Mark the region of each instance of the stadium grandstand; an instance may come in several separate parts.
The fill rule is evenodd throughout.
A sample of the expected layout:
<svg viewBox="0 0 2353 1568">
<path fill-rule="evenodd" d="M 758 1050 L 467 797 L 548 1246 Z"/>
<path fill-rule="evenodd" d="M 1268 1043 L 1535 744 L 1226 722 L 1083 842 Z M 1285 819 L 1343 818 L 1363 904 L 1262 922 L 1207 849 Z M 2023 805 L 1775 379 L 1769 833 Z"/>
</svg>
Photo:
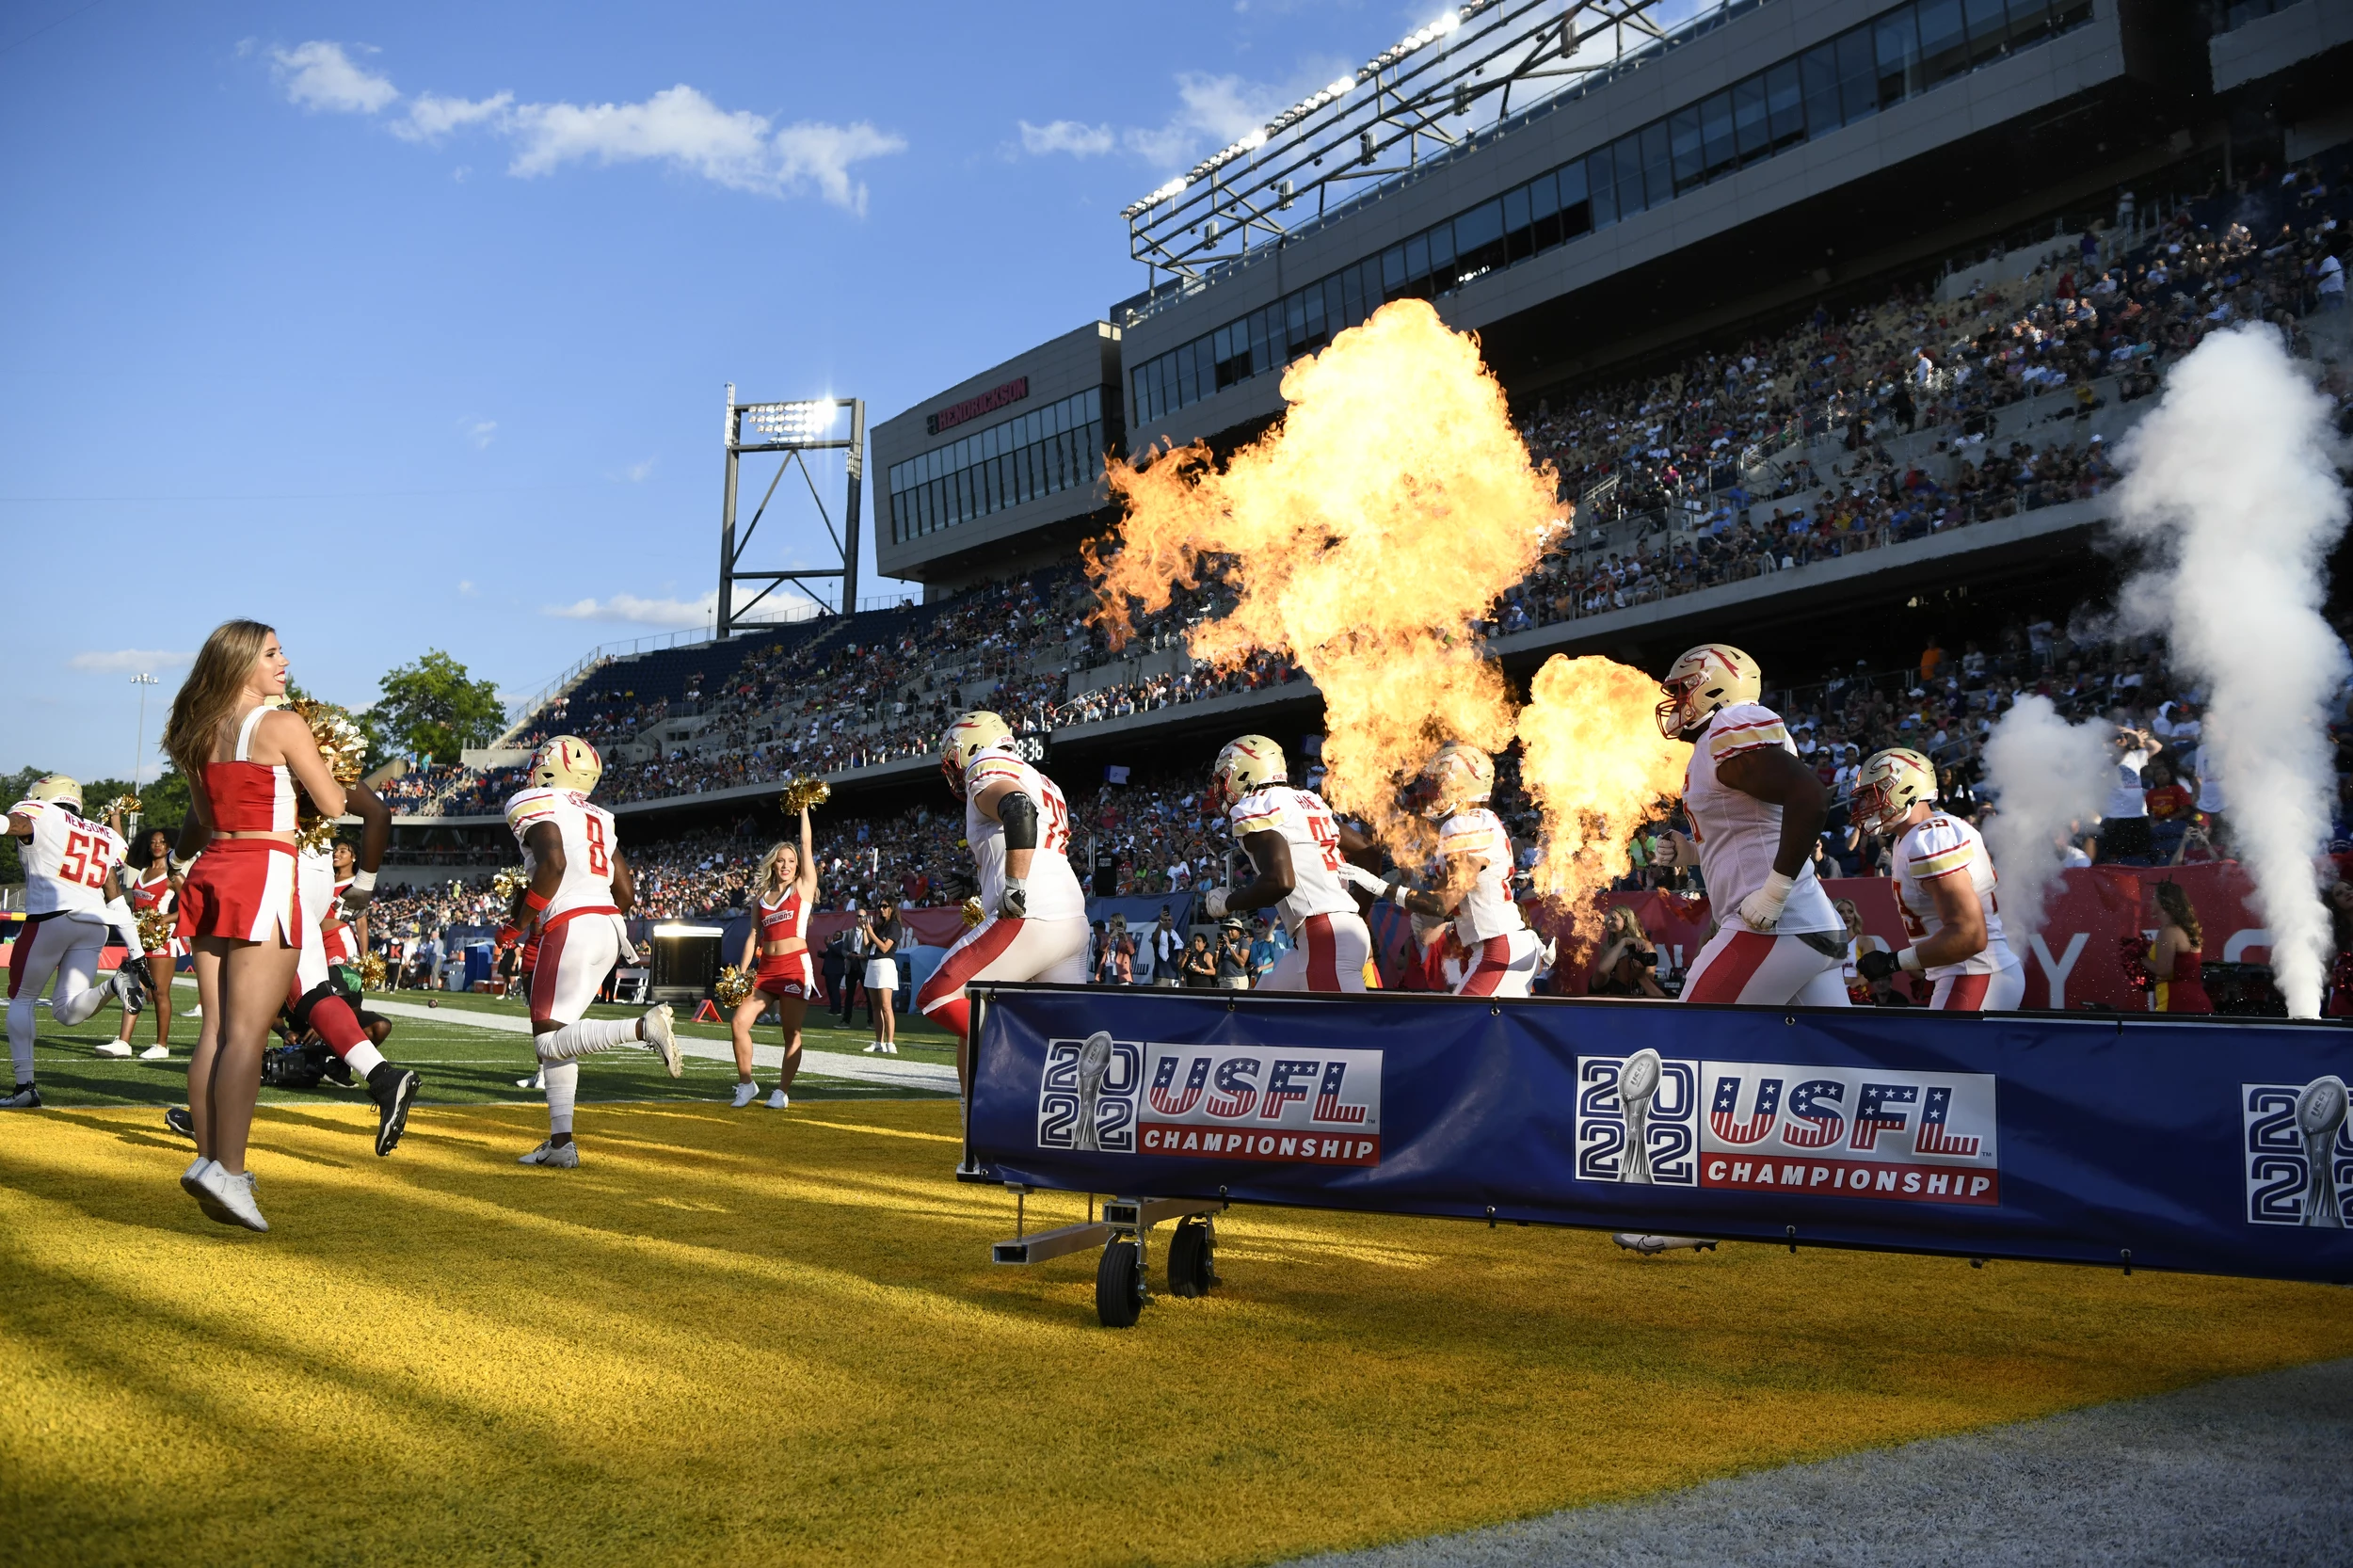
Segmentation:
<svg viewBox="0 0 2353 1568">
<path fill-rule="evenodd" d="M 1563 38 L 1561 8 L 1470 4 L 1127 212 L 1150 286 L 1087 325 L 958 380 L 872 429 L 874 559 L 884 574 L 921 585 L 921 600 L 587 662 L 462 765 L 392 780 L 396 867 L 436 908 L 513 852 L 498 812 L 533 742 L 558 730 L 592 739 L 609 760 L 603 789 L 669 916 L 730 908 L 744 870 L 728 840 L 777 830 L 777 784 L 815 773 L 835 790 L 821 833 L 828 899 L 944 899 L 959 857 L 936 760 L 941 724 L 961 707 L 992 706 L 1036 744 L 1074 804 L 1074 855 L 1113 855 L 1119 891 L 1177 889 L 1222 856 L 1195 804 L 1215 744 L 1245 729 L 1312 749 L 1322 712 L 1315 686 L 1279 657 L 1220 673 L 1186 653 L 1186 628 L 1221 608 L 1215 586 L 1179 597 L 1116 649 L 1095 625 L 1077 545 L 1115 523 L 1104 460 L 1196 441 L 1228 453 L 1280 417 L 1279 370 L 1392 298 L 1428 298 L 1449 326 L 1475 330 L 1533 456 L 1553 466 L 1575 526 L 1476 631 L 1520 680 L 1554 652 L 1599 652 L 1653 669 L 1702 636 L 1753 650 L 1829 777 L 1853 745 L 1928 737 L 1965 786 L 1976 737 L 2007 697 L 2040 689 L 2074 710 L 2154 709 L 2172 692 L 2153 647 L 2069 639 L 2069 615 L 2112 589 L 2114 566 L 2096 545 L 2117 469 L 2107 455 L 2151 407 L 2166 370 L 2219 326 L 2275 321 L 2345 416 L 2353 358 L 2340 264 L 2353 211 L 2353 121 L 2340 89 L 2353 55 L 2341 7 L 2110 0 L 1734 0 L 1662 27 L 1631 1 L 1569 8 L 1609 38 Z"/>
</svg>

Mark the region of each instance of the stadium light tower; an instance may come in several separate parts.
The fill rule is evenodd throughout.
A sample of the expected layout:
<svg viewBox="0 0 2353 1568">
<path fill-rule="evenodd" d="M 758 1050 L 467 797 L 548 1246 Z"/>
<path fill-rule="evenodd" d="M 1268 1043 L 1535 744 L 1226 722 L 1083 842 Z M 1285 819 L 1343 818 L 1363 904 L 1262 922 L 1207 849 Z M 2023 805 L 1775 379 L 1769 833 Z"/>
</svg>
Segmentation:
<svg viewBox="0 0 2353 1568">
<path fill-rule="evenodd" d="M 866 438 L 864 403 L 858 398 L 838 398 L 738 405 L 733 383 L 727 385 L 724 430 L 725 473 L 721 551 L 714 637 L 724 640 L 749 611 L 784 583 L 840 580 L 839 614 L 856 611 L 858 570 L 858 529 Z M 744 570 L 740 562 L 786 471 L 798 466 L 842 562 L 840 570 Z M 847 489 L 843 528 L 837 534 L 806 461 L 806 453 L 843 449 L 846 456 Z M 742 455 L 781 454 L 784 457 L 740 540 L 737 536 L 739 461 Z M 741 606 L 733 601 L 738 581 L 766 584 Z M 849 409 L 849 433 L 845 440 L 830 436 L 844 408 Z"/>
</svg>

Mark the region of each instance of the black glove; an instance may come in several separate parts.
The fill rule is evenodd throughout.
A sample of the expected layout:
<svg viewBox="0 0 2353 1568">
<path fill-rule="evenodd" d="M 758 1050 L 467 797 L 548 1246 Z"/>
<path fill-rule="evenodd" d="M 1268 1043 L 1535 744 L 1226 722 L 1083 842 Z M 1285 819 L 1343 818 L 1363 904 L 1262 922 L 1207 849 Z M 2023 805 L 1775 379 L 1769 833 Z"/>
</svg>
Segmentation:
<svg viewBox="0 0 2353 1568">
<path fill-rule="evenodd" d="M 155 987 L 152 973 L 144 956 L 136 952 L 126 956 L 119 966 L 121 970 L 131 976 L 144 990 L 152 993 Z"/>
<path fill-rule="evenodd" d="M 1858 972 L 1865 980 L 1875 983 L 1885 979 L 1897 972 L 1900 967 L 1896 953 L 1884 951 L 1874 951 L 1862 955 L 1858 962 Z"/>
</svg>

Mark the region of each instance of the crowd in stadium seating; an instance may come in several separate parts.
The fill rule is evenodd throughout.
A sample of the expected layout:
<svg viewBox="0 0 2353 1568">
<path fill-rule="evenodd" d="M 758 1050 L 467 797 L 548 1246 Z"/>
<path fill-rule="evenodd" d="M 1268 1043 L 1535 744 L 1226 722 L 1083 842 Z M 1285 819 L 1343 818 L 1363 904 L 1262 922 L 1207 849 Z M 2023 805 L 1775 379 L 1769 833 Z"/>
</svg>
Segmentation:
<svg viewBox="0 0 2353 1568">
<path fill-rule="evenodd" d="M 1695 591 L 2099 493 L 2118 476 L 2102 439 L 2077 431 L 2097 408 L 2153 392 L 2161 371 L 2217 327 L 2250 318 L 2277 321 L 2300 344 L 2302 319 L 2343 300 L 2341 251 L 2353 195 L 2305 167 L 2274 192 L 2261 235 L 2231 217 L 2261 205 L 2218 197 L 2115 242 L 2086 235 L 2080 257 L 1940 305 L 1916 289 L 1840 315 L 1822 310 L 1778 335 L 1693 358 L 1671 373 L 1538 404 L 1522 426 L 1532 454 L 1559 469 L 1564 496 L 1588 496 L 1580 532 L 1606 521 L 1617 551 L 1562 550 L 1507 595 L 1481 632 L 1497 636 Z M 948 604 L 864 616 L 756 643 L 730 672 L 696 666 L 674 691 L 639 697 L 627 662 L 606 665 L 550 707 L 516 744 L 561 728 L 608 747 L 607 801 L 661 798 L 860 768 L 930 754 L 944 720 L 962 706 L 993 706 L 1021 732 L 1057 729 L 1298 679 L 1291 663 L 1272 654 L 1232 673 L 1113 664 L 1082 576 L 1066 567 L 975 591 Z M 403 814 L 494 814 L 517 784 L 510 774 L 470 777 L 430 769 L 389 792 Z M 1121 661 L 1166 648 L 1224 603 L 1214 584 L 1142 620 Z M 666 725 L 658 758 L 641 763 L 611 754 Z M 2346 408 L 2344 371 L 2331 366 L 2323 386 Z"/>
</svg>

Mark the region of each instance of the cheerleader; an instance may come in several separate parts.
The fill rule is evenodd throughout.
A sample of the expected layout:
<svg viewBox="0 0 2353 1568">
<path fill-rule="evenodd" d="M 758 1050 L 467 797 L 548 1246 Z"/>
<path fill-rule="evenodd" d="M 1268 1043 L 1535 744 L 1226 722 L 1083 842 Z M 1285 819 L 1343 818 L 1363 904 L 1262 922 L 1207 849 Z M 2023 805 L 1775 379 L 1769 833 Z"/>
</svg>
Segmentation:
<svg viewBox="0 0 2353 1568">
<path fill-rule="evenodd" d="M 265 1232 L 246 1162 L 265 1042 L 296 976 L 303 922 L 296 879 L 296 789 L 326 817 L 341 817 L 347 803 L 303 719 L 269 705 L 286 693 L 288 660 L 273 629 L 252 620 L 226 621 L 208 637 L 172 704 L 164 747 L 191 786 L 191 806 L 170 870 L 183 876 L 176 930 L 193 952 L 203 1018 L 189 1069 L 190 1110 L 200 1155 L 180 1179 L 210 1218 Z M 375 868 L 358 870 L 345 902 L 354 912 L 373 896 Z"/>
<path fill-rule="evenodd" d="M 765 1102 L 770 1109 L 786 1109 L 802 1055 L 802 1025 L 808 998 L 822 994 L 807 935 L 808 918 L 820 888 L 808 810 L 806 806 L 799 812 L 799 842 L 779 841 L 766 854 L 752 882 L 758 915 L 746 936 L 739 968 L 756 976 L 754 990 L 735 1006 L 729 1019 L 739 1080 L 731 1105 L 743 1109 L 759 1096 L 754 1078 L 752 1027 L 771 1002 L 776 1009 L 785 1046 L 777 1084 Z"/>
<path fill-rule="evenodd" d="M 162 1060 L 168 1057 L 174 1007 L 171 990 L 178 943 L 168 933 L 181 880 L 170 872 L 170 836 L 165 829 L 155 828 L 145 834 L 146 870 L 134 879 L 125 866 L 126 898 L 145 939 L 155 929 L 165 934 L 144 955 L 154 987 L 149 1000 L 155 1026 L 155 1042 L 137 1055 L 144 1060 Z M 126 1058 L 132 1054 L 130 1044 L 137 1013 L 125 1009 L 114 1050 L 100 1047 L 101 1054 Z"/>
</svg>

